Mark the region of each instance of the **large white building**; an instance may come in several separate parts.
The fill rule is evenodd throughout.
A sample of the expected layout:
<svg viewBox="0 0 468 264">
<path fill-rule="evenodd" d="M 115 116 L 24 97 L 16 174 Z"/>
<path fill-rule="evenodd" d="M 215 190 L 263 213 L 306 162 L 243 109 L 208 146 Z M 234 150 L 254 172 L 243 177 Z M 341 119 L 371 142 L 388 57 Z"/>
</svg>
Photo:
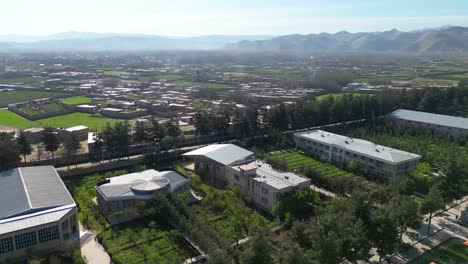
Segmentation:
<svg viewBox="0 0 468 264">
<path fill-rule="evenodd" d="M 49 252 L 60 250 L 66 242 L 79 243 L 79 230 L 76 216 L 77 212 L 76 204 L 54 168 L 50 166 L 42 166 L 38 167 L 26 167 L 0 172 L 0 264 L 9 260 L 23 259 L 36 254 L 45 254 Z"/>
<path fill-rule="evenodd" d="M 393 178 L 415 169 L 421 157 L 420 155 L 376 144 L 365 140 L 348 137 L 320 130 L 313 130 L 311 131 L 296 133 L 294 136 L 297 148 L 314 157 L 323 160 L 337 164 L 346 164 L 351 161 L 355 161 L 359 166 L 360 169 L 369 173 L 383 176 L 387 178 Z"/>
<path fill-rule="evenodd" d="M 238 186 L 245 199 L 251 200 L 259 207 L 271 213 L 274 206 L 282 196 L 295 189 L 302 188 L 307 188 L 310 184 L 310 179 L 299 176 L 292 173 L 279 171 L 273 168 L 268 164 L 254 158 L 252 152 L 231 144 L 215 144 L 186 153 L 183 156 L 193 158 L 195 164 L 194 168 L 196 172 L 202 175 L 209 175 L 209 179 L 216 178 L 215 183 L 223 182 L 223 187 L 231 188 Z"/>
<path fill-rule="evenodd" d="M 468 119 L 466 118 L 443 115 L 424 112 L 400 109 L 389 114 L 388 117 L 399 125 L 412 127 L 419 128 L 428 129 L 435 133 L 442 134 L 447 134 L 456 137 L 463 135 L 468 135 Z"/>
</svg>

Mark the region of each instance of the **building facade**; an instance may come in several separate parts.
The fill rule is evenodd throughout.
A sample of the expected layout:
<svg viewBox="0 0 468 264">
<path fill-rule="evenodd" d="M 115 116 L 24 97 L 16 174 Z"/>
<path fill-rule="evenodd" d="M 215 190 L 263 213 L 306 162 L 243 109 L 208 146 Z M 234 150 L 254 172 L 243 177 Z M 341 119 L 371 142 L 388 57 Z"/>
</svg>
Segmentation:
<svg viewBox="0 0 468 264">
<path fill-rule="evenodd" d="M 77 218 L 77 209 L 76 204 L 55 170 L 52 166 L 42 166 L 38 167 L 26 167 L 0 172 L 0 196 L 1 200 L 0 205 L 0 263 L 19 260 L 35 255 L 41 255 L 66 249 L 65 244 L 79 245 L 79 230 Z"/>
<path fill-rule="evenodd" d="M 426 129 L 430 130 L 434 133 L 441 134 L 450 135 L 454 137 L 464 136 L 468 136 L 468 119 L 464 118 L 451 116 L 435 114 L 425 112 L 413 111 L 409 110 L 399 109 L 389 114 L 388 118 L 393 121 L 397 124 L 401 126 L 405 126 L 409 127 Z"/>
<path fill-rule="evenodd" d="M 159 191 L 166 190 L 174 193 L 178 193 L 188 191 L 190 187 L 190 180 L 174 171 L 164 171 L 160 172 L 153 169 L 124 175 L 107 179 L 101 182 L 96 185 L 97 203 L 100 210 L 109 222 L 113 224 L 125 222 L 139 218 L 144 215 L 146 209 L 150 202 L 154 200 L 154 194 Z"/>
<path fill-rule="evenodd" d="M 267 163 L 255 159 L 252 152 L 231 144 L 215 144 L 183 154 L 186 157 L 191 157 L 194 161 L 194 169 L 202 178 L 225 188 L 231 188 L 238 186 L 244 198 L 253 202 L 260 208 L 271 213 L 277 201 L 288 192 L 300 188 L 308 188 L 311 180 L 291 173 L 278 171 L 274 169 Z"/>
<path fill-rule="evenodd" d="M 321 130 L 314 130 L 305 132 L 297 133 L 294 136 L 296 147 L 307 154 L 319 159 L 336 164 L 343 165 L 347 164 L 352 161 L 356 162 L 359 167 L 359 169 L 368 173 L 385 177 L 391 179 L 405 174 L 415 169 L 421 157 L 420 155 L 399 150 L 375 144 L 371 142 L 359 139 L 351 138 Z"/>
</svg>

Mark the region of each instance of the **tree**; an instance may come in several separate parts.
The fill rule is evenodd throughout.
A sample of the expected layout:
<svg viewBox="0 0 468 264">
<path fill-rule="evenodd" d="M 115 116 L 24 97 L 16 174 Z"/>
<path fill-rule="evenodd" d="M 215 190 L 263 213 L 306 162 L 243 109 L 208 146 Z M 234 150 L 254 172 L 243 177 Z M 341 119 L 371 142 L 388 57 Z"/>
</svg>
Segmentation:
<svg viewBox="0 0 468 264">
<path fill-rule="evenodd" d="M 21 154 L 23 155 L 24 161 L 24 162 L 28 161 L 26 159 L 26 155 L 30 155 L 32 153 L 32 149 L 31 145 L 28 141 L 25 134 L 22 132 L 20 132 L 19 136 L 17 141 L 20 149 L 19 149 Z"/>
<path fill-rule="evenodd" d="M 415 226 L 419 220 L 419 207 L 415 200 L 409 196 L 396 194 L 398 195 L 393 196 L 388 203 L 388 208 L 389 216 L 396 225 L 400 227 L 400 240 L 402 243 L 402 237 L 407 228 Z"/>
<path fill-rule="evenodd" d="M 439 185 L 433 185 L 430 189 L 423 202 L 421 206 L 421 210 L 423 214 L 429 214 L 428 222 L 427 235 L 429 235 L 430 231 L 431 221 L 434 213 L 439 210 L 445 208 L 445 204 L 443 198 L 442 193 L 439 189 Z"/>
<path fill-rule="evenodd" d="M 78 150 L 81 148 L 81 144 L 79 140 L 76 135 L 72 133 L 65 141 L 64 144 L 65 149 L 67 153 L 68 165 L 68 170 L 70 170 L 70 157 L 73 155 L 77 154 Z M 77 164 L 76 161 L 75 164 Z"/>
<path fill-rule="evenodd" d="M 256 234 L 249 240 L 248 244 L 245 249 L 240 255 L 240 263 L 253 264 L 269 264 L 273 262 L 272 254 L 273 252 L 273 247 L 270 242 L 264 235 Z"/>
<path fill-rule="evenodd" d="M 314 214 L 314 209 L 315 205 L 319 203 L 320 199 L 319 195 L 311 190 L 307 188 L 294 191 L 288 193 L 278 201 L 274 207 L 273 213 L 281 219 L 285 219 L 285 218 L 288 213 L 294 218 L 289 220 L 299 219 L 298 220 L 307 218 Z"/>
<path fill-rule="evenodd" d="M 180 135 L 182 131 L 181 130 L 179 127 L 173 124 L 173 122 L 175 121 L 171 120 L 165 124 L 166 130 L 166 134 L 171 137 L 176 138 Z"/>
<path fill-rule="evenodd" d="M 134 130 L 135 130 L 134 137 L 135 142 L 139 143 L 146 142 L 148 137 L 148 135 L 150 132 L 146 123 L 147 122 L 138 121 L 135 123 Z"/>
<path fill-rule="evenodd" d="M 46 151 L 51 152 L 53 160 L 55 159 L 54 153 L 60 146 L 60 141 L 58 135 L 58 133 L 54 131 L 54 128 L 50 127 L 45 127 L 44 129 L 42 141 L 44 146 L 45 146 Z"/>
<path fill-rule="evenodd" d="M 13 138 L 11 135 L 2 132 L 1 134 L 0 132 L 0 171 L 11 169 L 17 166 L 17 164 L 20 160 L 19 154 L 20 155 L 19 147 L 17 143 Z"/>
<path fill-rule="evenodd" d="M 394 252 L 398 243 L 398 231 L 396 226 L 394 222 L 389 218 L 387 213 L 383 210 L 378 209 L 372 212 L 371 221 L 369 233 L 369 237 L 373 244 L 377 249 L 379 256 L 379 263 L 382 257 Z"/>
</svg>

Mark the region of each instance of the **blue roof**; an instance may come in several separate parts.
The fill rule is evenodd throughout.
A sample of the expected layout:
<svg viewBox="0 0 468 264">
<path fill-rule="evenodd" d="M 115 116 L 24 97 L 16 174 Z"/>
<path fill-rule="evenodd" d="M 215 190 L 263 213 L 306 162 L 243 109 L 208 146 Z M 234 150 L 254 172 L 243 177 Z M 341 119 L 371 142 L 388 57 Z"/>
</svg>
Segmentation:
<svg viewBox="0 0 468 264">
<path fill-rule="evenodd" d="M 408 110 L 400 109 L 389 114 L 388 116 L 394 118 L 418 122 L 443 126 L 448 127 L 464 129 L 468 129 L 468 119 L 466 118 L 457 117 L 445 115 L 435 114 L 424 112 Z"/>
</svg>

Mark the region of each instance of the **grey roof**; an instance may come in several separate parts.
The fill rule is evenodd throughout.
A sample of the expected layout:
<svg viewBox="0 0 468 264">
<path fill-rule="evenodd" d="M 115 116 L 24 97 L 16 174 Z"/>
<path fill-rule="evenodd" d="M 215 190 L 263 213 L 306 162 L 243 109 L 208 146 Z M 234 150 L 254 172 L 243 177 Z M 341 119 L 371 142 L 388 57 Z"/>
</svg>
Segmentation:
<svg viewBox="0 0 468 264">
<path fill-rule="evenodd" d="M 294 135 L 297 137 L 322 143 L 327 145 L 336 146 L 342 149 L 376 159 L 389 163 L 398 163 L 422 158 L 420 155 L 384 146 L 376 144 L 372 142 L 360 139 L 352 138 L 336 134 L 321 130 L 314 130 L 310 131 L 297 133 Z"/>
<path fill-rule="evenodd" d="M 73 199 L 66 188 L 53 166 L 40 166 L 38 167 L 27 167 L 17 168 L 12 170 L 0 172 L 0 202 L 0 220 L 6 218 L 12 217 L 38 211 L 66 205 L 75 204 Z"/>
<path fill-rule="evenodd" d="M 224 165 L 229 165 L 239 161 L 245 160 L 253 155 L 253 152 L 247 150 L 232 144 L 214 144 L 183 154 L 183 156 L 193 157 L 198 156 L 203 156 L 215 161 Z"/>
<path fill-rule="evenodd" d="M 242 169 L 250 170 L 251 169 L 256 169 L 256 176 L 252 179 L 258 182 L 262 182 L 278 190 L 281 190 L 286 188 L 295 187 L 301 184 L 310 183 L 310 179 L 300 176 L 290 172 L 283 172 L 275 169 L 270 165 L 264 162 L 259 160 L 255 160 L 250 162 L 230 167 L 238 171 Z"/>
<path fill-rule="evenodd" d="M 388 115 L 389 117 L 411 121 L 419 122 L 455 128 L 468 129 L 468 119 L 466 118 L 443 115 L 417 111 L 400 109 L 393 112 Z"/>
<path fill-rule="evenodd" d="M 171 191 L 175 191 L 182 186 L 187 184 L 191 181 L 175 171 L 164 171 L 160 172 L 152 169 L 145 171 L 109 178 L 109 182 L 101 185 L 96 186 L 96 190 L 102 194 L 105 198 L 110 200 L 127 199 L 150 199 L 153 197 L 154 191 L 168 186 Z"/>
</svg>

